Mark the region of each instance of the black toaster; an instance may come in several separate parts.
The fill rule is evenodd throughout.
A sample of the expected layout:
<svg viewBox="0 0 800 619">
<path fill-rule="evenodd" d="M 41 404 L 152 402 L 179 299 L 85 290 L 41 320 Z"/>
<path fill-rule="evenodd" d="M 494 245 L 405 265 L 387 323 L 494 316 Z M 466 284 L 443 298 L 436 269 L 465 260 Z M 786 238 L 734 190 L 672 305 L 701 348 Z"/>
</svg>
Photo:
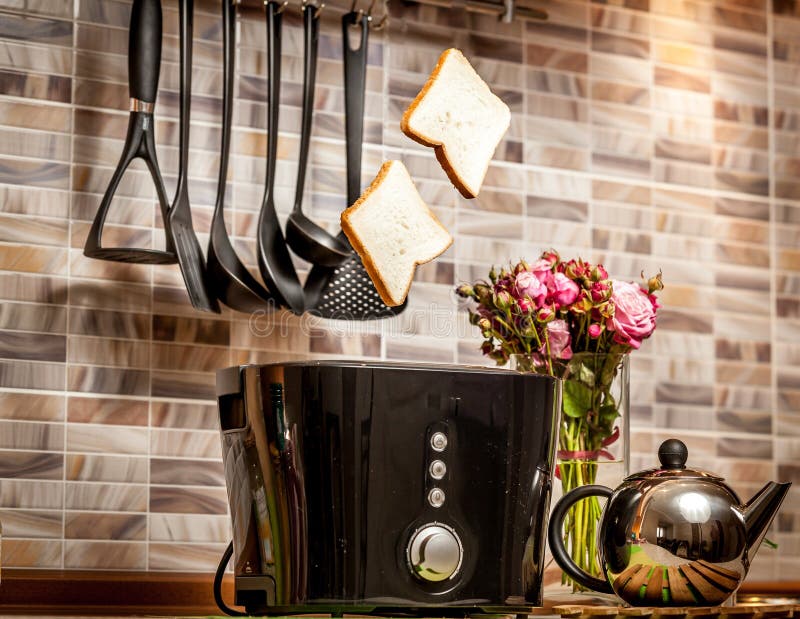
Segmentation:
<svg viewBox="0 0 800 619">
<path fill-rule="evenodd" d="M 217 372 L 217 387 L 224 466 L 232 521 L 236 603 L 252 614 L 311 612 L 424 612 L 434 606 L 446 613 L 541 605 L 544 544 L 560 397 L 560 382 L 550 377 L 493 369 L 461 366 L 321 361 L 232 367 Z"/>
</svg>

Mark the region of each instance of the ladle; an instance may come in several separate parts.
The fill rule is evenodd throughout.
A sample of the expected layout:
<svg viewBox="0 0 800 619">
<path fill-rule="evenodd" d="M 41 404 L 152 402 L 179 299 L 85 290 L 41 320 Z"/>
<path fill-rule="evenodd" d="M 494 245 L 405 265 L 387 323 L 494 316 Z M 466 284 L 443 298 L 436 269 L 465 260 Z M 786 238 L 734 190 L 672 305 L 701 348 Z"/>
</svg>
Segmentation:
<svg viewBox="0 0 800 619">
<path fill-rule="evenodd" d="M 286 225 L 286 242 L 297 255 L 315 265 L 330 266 L 337 266 L 352 256 L 353 252 L 349 244 L 333 235 L 306 216 L 302 209 L 303 193 L 311 134 L 317 64 L 320 7 L 304 4 L 304 83 L 299 163 L 294 206 Z"/>
<path fill-rule="evenodd" d="M 219 180 L 214 214 L 212 218 L 207 260 L 210 287 L 219 300 L 234 310 L 250 313 L 268 308 L 277 309 L 277 303 L 273 296 L 255 279 L 238 257 L 233 247 L 225 225 L 224 214 L 224 206 L 228 168 L 234 97 L 235 59 L 236 43 L 235 36 L 236 20 L 233 0 L 222 0 L 223 33 L 223 109 Z"/>
</svg>

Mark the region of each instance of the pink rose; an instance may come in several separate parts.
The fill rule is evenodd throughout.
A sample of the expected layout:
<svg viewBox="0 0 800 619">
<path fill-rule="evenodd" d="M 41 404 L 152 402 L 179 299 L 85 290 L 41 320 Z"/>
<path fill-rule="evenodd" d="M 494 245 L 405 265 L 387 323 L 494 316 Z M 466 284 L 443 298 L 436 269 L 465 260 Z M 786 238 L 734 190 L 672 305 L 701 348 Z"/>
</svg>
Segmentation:
<svg viewBox="0 0 800 619">
<path fill-rule="evenodd" d="M 516 276 L 514 284 L 515 294 L 520 298 L 528 297 L 535 300 L 539 305 L 547 293 L 547 288 L 533 272 L 529 271 L 523 271 Z"/>
<path fill-rule="evenodd" d="M 634 283 L 620 281 L 612 281 L 613 292 L 611 298 L 615 308 L 613 316 L 607 320 L 606 328 L 614 333 L 614 341 L 628 345 L 635 349 L 639 348 L 642 341 L 652 334 L 656 326 L 656 309 L 647 292 Z"/>
<path fill-rule="evenodd" d="M 547 259 L 540 259 L 531 265 L 530 269 L 542 283 L 546 283 L 552 275 L 552 262 Z"/>
<path fill-rule="evenodd" d="M 588 333 L 591 338 L 595 339 L 599 337 L 602 331 L 601 325 L 597 323 L 592 323 L 588 328 Z"/>
<path fill-rule="evenodd" d="M 551 286 L 553 299 L 561 306 L 571 305 L 577 299 L 580 293 L 580 289 L 578 285 L 568 277 L 562 273 L 555 273 L 553 277 Z"/>
<path fill-rule="evenodd" d="M 571 339 L 568 326 L 565 320 L 561 319 L 551 321 L 547 325 L 547 336 L 549 343 L 549 351 L 551 357 L 562 359 L 570 359 L 573 354 L 571 347 Z M 546 354 L 546 349 L 544 346 L 541 352 Z"/>
</svg>

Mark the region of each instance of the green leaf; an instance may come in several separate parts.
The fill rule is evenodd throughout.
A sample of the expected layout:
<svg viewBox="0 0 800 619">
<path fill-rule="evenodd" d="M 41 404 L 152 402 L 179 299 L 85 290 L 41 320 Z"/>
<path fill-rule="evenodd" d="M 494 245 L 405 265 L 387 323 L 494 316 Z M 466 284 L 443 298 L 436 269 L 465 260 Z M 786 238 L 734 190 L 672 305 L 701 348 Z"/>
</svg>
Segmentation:
<svg viewBox="0 0 800 619">
<path fill-rule="evenodd" d="M 606 426 L 610 426 L 615 419 L 620 416 L 619 412 L 614 404 L 605 404 L 600 408 L 599 415 L 600 421 L 602 425 Z"/>
<path fill-rule="evenodd" d="M 592 403 L 592 390 L 581 382 L 573 380 L 568 380 L 564 382 L 563 389 L 562 408 L 565 415 L 575 418 L 582 418 L 590 408 Z"/>
</svg>

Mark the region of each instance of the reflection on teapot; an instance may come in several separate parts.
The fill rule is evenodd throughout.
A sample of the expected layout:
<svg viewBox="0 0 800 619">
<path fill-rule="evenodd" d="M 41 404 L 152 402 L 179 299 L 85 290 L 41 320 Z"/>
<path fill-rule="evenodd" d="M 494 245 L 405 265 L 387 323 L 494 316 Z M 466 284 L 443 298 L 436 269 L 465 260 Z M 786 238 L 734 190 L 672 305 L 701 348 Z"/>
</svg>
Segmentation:
<svg viewBox="0 0 800 619">
<path fill-rule="evenodd" d="M 687 448 L 680 440 L 670 439 L 662 444 L 659 450 L 661 468 L 640 472 L 629 477 L 614 491 L 603 486 L 581 486 L 565 495 L 557 505 L 551 517 L 548 539 L 555 560 L 564 571 L 578 583 L 600 592 L 613 593 L 632 605 L 681 606 L 718 605 L 734 593 L 746 575 L 753 557 L 792 484 L 768 482 L 748 503 L 742 504 L 735 493 L 722 479 L 707 472 L 686 468 Z M 580 570 L 571 559 L 565 547 L 561 533 L 565 516 L 574 503 L 590 496 L 605 496 L 608 500 L 599 524 L 598 545 L 601 565 L 607 580 L 595 578 Z"/>
</svg>

